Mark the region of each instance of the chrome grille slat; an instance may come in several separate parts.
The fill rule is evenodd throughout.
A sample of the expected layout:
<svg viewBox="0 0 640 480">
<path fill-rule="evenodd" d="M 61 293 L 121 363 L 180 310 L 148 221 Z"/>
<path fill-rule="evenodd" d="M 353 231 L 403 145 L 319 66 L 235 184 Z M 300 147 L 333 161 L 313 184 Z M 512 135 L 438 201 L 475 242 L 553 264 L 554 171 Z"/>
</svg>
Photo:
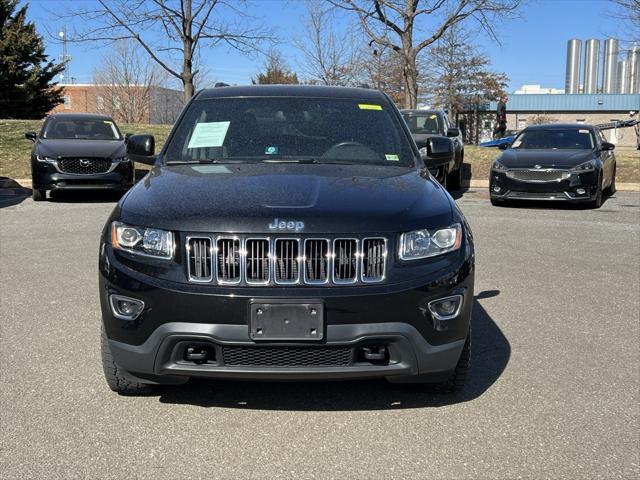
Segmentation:
<svg viewBox="0 0 640 480">
<path fill-rule="evenodd" d="M 240 250 L 241 247 L 239 238 L 219 237 L 216 242 L 217 258 L 217 274 L 218 282 L 222 284 L 235 284 L 240 283 L 241 279 L 240 270 L 240 261 L 241 257 Z"/>
<path fill-rule="evenodd" d="M 277 284 L 295 284 L 299 282 L 300 268 L 300 243 L 299 239 L 292 239 L 280 238 L 275 240 L 274 256 L 275 268 L 275 272 L 274 279 Z"/>
<path fill-rule="evenodd" d="M 270 243 L 269 239 L 248 238 L 245 242 L 245 253 L 246 257 L 245 264 L 245 274 L 246 282 L 250 284 L 265 284 L 269 282 L 270 278 L 269 255 L 270 247 Z"/>
<path fill-rule="evenodd" d="M 353 283 L 357 280 L 358 252 L 358 241 L 355 239 L 341 238 L 343 239 L 335 239 L 333 243 L 333 281 L 337 284 L 344 284 Z"/>
<path fill-rule="evenodd" d="M 329 245 L 329 241 L 325 239 L 310 238 L 305 240 L 304 245 L 304 281 L 308 284 L 323 284 L 328 282 Z"/>
<path fill-rule="evenodd" d="M 368 283 L 378 282 L 384 280 L 385 276 L 385 269 L 387 252 L 386 239 L 382 238 L 364 238 L 362 244 L 362 257 L 361 278 L 363 282 Z"/>
<path fill-rule="evenodd" d="M 195 282 L 211 282 L 213 278 L 212 263 L 212 243 L 210 237 L 187 237 L 187 254 L 188 272 L 189 280 Z"/>
</svg>

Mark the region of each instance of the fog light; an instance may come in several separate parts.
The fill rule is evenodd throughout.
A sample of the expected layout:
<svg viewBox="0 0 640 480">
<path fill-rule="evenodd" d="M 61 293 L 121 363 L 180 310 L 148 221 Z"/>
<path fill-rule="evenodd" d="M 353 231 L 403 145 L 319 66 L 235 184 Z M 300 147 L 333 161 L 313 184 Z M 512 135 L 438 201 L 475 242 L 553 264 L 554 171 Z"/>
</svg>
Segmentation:
<svg viewBox="0 0 640 480">
<path fill-rule="evenodd" d="M 578 188 L 576 191 L 577 194 L 580 195 L 584 195 L 586 193 L 585 189 L 581 188 Z"/>
<path fill-rule="evenodd" d="M 457 317 L 460 313 L 463 302 L 463 295 L 454 295 L 449 297 L 443 298 L 429 302 L 428 307 L 432 315 L 438 320 L 450 320 Z"/>
<path fill-rule="evenodd" d="M 110 304 L 113 315 L 118 319 L 130 321 L 136 319 L 142 312 L 144 308 L 144 302 L 140 300 L 120 295 L 112 294 L 110 297 Z"/>
</svg>

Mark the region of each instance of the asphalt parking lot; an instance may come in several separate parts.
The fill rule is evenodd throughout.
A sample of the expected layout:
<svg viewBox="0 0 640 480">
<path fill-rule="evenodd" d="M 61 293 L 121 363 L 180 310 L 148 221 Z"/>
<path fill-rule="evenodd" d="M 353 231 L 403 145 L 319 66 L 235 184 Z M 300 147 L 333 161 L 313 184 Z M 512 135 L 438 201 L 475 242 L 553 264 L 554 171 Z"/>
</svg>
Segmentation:
<svg viewBox="0 0 640 480">
<path fill-rule="evenodd" d="M 8 191 L 0 192 L 0 326 L 1 423 L 0 478 L 447 478 L 637 478 L 640 474 L 640 321 L 640 192 L 620 192 L 598 211 L 536 204 L 511 208 L 491 207 L 484 192 L 466 192 L 458 201 L 474 230 L 477 253 L 476 295 L 471 378 L 463 393 L 449 397 L 423 394 L 381 381 L 314 383 L 193 382 L 146 397 L 121 397 L 110 391 L 103 380 L 99 351 L 99 311 L 97 291 L 97 254 L 99 233 L 116 199 L 102 195 L 66 195 L 38 204 Z"/>
</svg>

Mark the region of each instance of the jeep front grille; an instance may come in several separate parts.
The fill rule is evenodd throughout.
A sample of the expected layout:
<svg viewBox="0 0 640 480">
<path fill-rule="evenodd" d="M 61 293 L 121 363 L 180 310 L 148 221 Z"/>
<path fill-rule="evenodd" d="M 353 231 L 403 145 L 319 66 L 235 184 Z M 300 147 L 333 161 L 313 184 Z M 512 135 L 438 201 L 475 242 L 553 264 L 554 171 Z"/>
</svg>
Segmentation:
<svg viewBox="0 0 640 480">
<path fill-rule="evenodd" d="M 263 237 L 197 236 L 187 236 L 187 272 L 189 281 L 201 283 L 260 285 L 305 285 L 375 283 L 385 281 L 387 256 L 387 239 L 380 237 L 327 239 L 323 238 L 275 238 Z"/>
</svg>

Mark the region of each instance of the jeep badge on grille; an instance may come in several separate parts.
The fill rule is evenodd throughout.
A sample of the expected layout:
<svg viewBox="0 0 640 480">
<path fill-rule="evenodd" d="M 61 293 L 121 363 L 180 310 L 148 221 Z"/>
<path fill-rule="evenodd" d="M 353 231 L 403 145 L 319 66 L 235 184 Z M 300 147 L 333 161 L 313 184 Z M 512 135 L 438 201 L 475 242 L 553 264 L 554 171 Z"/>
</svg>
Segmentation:
<svg viewBox="0 0 640 480">
<path fill-rule="evenodd" d="M 268 225 L 269 229 L 273 231 L 293 231 L 298 232 L 304 230 L 304 222 L 300 221 L 286 220 L 281 220 L 275 217 L 274 222 Z"/>
</svg>

